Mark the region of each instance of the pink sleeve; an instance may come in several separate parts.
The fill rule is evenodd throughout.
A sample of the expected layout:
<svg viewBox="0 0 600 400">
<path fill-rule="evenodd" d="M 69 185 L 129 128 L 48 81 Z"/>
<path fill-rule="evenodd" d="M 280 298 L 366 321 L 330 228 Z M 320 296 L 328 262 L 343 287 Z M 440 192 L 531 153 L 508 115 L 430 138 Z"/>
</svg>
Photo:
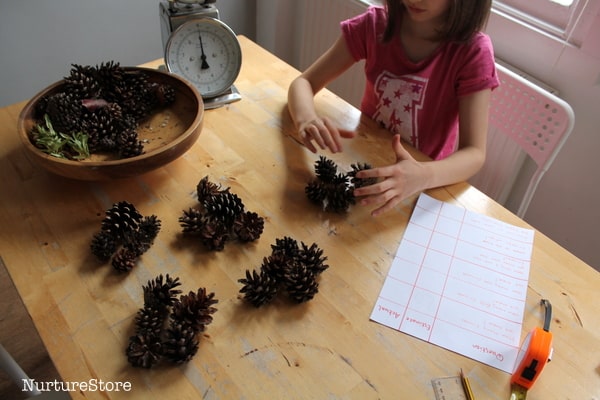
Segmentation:
<svg viewBox="0 0 600 400">
<path fill-rule="evenodd" d="M 355 61 L 358 61 L 367 58 L 369 50 L 369 46 L 371 46 L 377 41 L 377 28 L 382 22 L 385 23 L 385 10 L 380 7 L 375 7 L 371 6 L 363 13 L 340 23 L 341 30 L 349 50 Z"/>
<path fill-rule="evenodd" d="M 496 73 L 495 61 L 492 44 L 490 38 L 484 34 L 480 33 L 475 36 L 472 44 L 467 48 L 469 49 L 466 55 L 463 59 L 467 60 L 461 68 L 457 83 L 456 92 L 458 96 L 464 96 L 485 89 L 495 89 L 499 84 L 499 80 Z"/>
</svg>

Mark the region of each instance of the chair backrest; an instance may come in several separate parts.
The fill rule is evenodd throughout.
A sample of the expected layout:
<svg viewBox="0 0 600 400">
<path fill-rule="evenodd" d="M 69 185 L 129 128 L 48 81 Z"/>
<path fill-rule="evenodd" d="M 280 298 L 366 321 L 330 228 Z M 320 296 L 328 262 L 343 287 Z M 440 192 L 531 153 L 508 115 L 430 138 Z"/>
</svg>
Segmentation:
<svg viewBox="0 0 600 400">
<path fill-rule="evenodd" d="M 512 190 L 525 163 L 525 153 L 535 163 L 536 167 L 518 204 L 516 214 L 522 218 L 543 175 L 548 169 L 573 129 L 574 123 L 574 114 L 570 105 L 558 97 L 500 64 L 496 64 L 497 71 L 501 84 L 492 94 L 490 104 L 489 131 L 486 162 L 480 172 L 470 182 L 501 203 L 506 203 L 508 197 L 513 195 Z"/>
<path fill-rule="evenodd" d="M 13 358 L 0 343 L 0 369 L 4 370 L 13 381 L 22 388 L 23 380 L 29 380 L 29 378 L 20 366 Z M 36 388 L 35 390 L 27 392 L 27 396 L 36 396 L 41 394 Z"/>
<path fill-rule="evenodd" d="M 30 388 L 24 384 L 24 381 L 30 381 L 29 377 L 26 373 L 0 342 L 0 369 L 5 371 L 6 373 L 20 389 L 26 397 L 35 399 L 36 400 L 70 400 L 71 398 L 68 392 L 58 391 L 49 391 L 41 392 L 37 389 L 37 385 L 32 384 Z"/>
</svg>

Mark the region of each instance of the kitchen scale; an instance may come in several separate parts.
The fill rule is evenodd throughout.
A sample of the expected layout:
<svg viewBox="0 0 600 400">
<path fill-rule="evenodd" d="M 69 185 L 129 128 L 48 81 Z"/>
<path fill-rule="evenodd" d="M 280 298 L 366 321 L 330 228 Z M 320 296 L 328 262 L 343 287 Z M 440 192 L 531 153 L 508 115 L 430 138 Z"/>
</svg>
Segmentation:
<svg viewBox="0 0 600 400">
<path fill-rule="evenodd" d="M 215 4 L 216 0 L 170 0 L 160 2 L 159 6 L 161 26 L 161 33 L 166 69 L 171 72 L 184 78 L 197 88 L 202 96 L 205 109 L 216 108 L 241 99 L 241 95 L 234 85 L 241 68 L 242 57 L 240 45 L 236 35 L 230 27 L 219 19 L 219 12 Z"/>
</svg>

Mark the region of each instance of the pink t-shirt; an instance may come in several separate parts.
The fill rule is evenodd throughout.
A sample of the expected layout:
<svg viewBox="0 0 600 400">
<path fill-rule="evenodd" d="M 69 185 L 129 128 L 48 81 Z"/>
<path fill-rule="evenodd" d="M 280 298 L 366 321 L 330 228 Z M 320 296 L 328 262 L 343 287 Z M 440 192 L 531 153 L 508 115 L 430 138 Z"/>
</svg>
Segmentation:
<svg viewBox="0 0 600 400">
<path fill-rule="evenodd" d="M 496 73 L 492 43 L 487 35 L 478 32 L 468 44 L 449 42 L 440 45 L 431 56 L 422 61 L 415 63 L 408 59 L 399 40 L 391 40 L 385 43 L 381 41 L 387 20 L 386 11 L 380 7 L 370 7 L 366 12 L 341 23 L 342 32 L 354 60 L 365 60 L 366 86 L 361 105 L 361 111 L 378 122 L 393 133 L 400 133 L 402 137 L 424 153 L 435 159 L 443 159 L 455 151 L 458 137 L 458 101 L 460 97 L 485 89 L 498 87 L 499 83 Z"/>
</svg>

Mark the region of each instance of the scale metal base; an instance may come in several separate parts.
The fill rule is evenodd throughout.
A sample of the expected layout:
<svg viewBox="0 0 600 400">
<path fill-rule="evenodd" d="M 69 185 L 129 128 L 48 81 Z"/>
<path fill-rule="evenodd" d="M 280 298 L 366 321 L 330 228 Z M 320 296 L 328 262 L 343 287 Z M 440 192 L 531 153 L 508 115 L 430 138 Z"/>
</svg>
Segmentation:
<svg viewBox="0 0 600 400">
<path fill-rule="evenodd" d="M 241 95 L 234 84 L 229 90 L 215 97 L 209 98 L 203 98 L 204 105 L 204 109 L 207 110 L 217 108 L 223 106 L 227 104 L 241 100 Z"/>
<path fill-rule="evenodd" d="M 204 108 L 206 110 L 218 108 L 225 105 L 238 101 L 242 99 L 241 95 L 237 88 L 233 84 L 230 89 L 219 95 L 211 98 L 203 98 Z M 165 65 L 159 65 L 158 70 L 165 72 L 169 72 Z"/>
</svg>

